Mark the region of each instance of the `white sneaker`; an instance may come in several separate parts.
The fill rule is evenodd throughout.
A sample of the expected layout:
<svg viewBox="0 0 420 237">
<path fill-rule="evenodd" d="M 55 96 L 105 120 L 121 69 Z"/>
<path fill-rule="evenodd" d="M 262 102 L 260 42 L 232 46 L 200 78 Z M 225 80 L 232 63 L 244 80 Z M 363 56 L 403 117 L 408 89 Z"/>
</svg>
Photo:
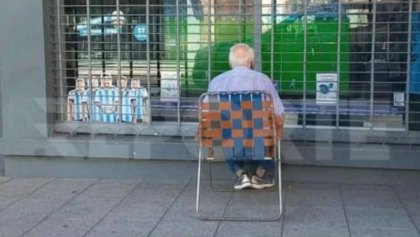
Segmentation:
<svg viewBox="0 0 420 237">
<path fill-rule="evenodd" d="M 258 177 L 255 175 L 252 176 L 251 180 L 251 184 L 252 188 L 257 189 L 261 189 L 273 187 L 275 184 L 274 177 L 271 175 L 266 174 L 262 177 Z"/>
<path fill-rule="evenodd" d="M 236 183 L 235 181 L 234 188 L 235 190 L 239 190 L 249 187 L 251 187 L 251 182 L 247 174 L 242 174 L 242 175 L 238 177 Z"/>
</svg>

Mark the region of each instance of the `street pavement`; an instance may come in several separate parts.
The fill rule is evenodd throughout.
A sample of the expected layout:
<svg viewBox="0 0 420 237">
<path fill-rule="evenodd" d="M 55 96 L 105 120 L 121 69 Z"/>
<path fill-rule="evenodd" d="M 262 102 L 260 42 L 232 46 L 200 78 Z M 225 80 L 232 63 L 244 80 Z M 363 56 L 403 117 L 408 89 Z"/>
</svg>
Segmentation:
<svg viewBox="0 0 420 237">
<path fill-rule="evenodd" d="M 280 220 L 271 222 L 205 221 L 200 220 L 195 216 L 196 180 L 192 179 L 101 179 L 61 178 L 24 178 L 0 177 L 0 237 L 62 237 L 151 236 L 155 237 L 242 236 L 256 236 L 313 237 L 382 236 L 411 237 L 420 236 L 420 172 L 395 170 L 339 168 L 300 166 L 284 166 L 282 170 L 284 211 Z M 217 192 L 209 188 L 205 179 L 202 194 L 202 210 L 208 214 L 221 215 L 256 216 L 271 215 L 276 206 L 273 196 L 276 192 L 262 191 Z"/>
</svg>

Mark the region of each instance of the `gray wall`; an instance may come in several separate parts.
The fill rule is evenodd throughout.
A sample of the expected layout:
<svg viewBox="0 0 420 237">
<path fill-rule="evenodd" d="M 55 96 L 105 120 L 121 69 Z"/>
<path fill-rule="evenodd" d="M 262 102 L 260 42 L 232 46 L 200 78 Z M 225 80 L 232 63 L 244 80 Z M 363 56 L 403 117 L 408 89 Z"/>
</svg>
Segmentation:
<svg viewBox="0 0 420 237">
<path fill-rule="evenodd" d="M 2 19 L 0 22 L 0 65 L 2 117 L 3 133 L 3 138 L 9 140 L 14 140 L 17 142 L 36 140 L 45 140 L 47 135 L 46 128 L 46 82 L 44 46 L 43 8 L 42 1 L 36 0 L 2 0 L 0 4 L 0 15 Z"/>
</svg>

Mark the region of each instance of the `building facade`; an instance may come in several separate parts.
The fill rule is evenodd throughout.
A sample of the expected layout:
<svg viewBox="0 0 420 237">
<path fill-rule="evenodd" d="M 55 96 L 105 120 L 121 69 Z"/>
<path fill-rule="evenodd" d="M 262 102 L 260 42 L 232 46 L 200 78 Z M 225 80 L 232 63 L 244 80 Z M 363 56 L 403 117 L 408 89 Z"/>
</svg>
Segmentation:
<svg viewBox="0 0 420 237">
<path fill-rule="evenodd" d="M 0 149 L 6 155 L 5 170 L 7 175 L 42 174 L 46 168 L 37 170 L 32 167 L 51 167 L 49 175 L 60 175 L 51 171 L 64 164 L 71 168 L 68 175 L 84 173 L 87 161 L 103 162 L 154 161 L 196 161 L 198 148 L 194 139 L 197 121 L 197 103 L 199 95 L 206 91 L 208 83 L 213 77 L 229 69 L 228 52 L 233 43 L 242 42 L 252 45 L 256 53 L 254 69 L 269 75 L 277 87 L 286 109 L 286 134 L 282 145 L 285 164 L 300 164 L 416 169 L 420 168 L 418 156 L 420 141 L 420 7 L 417 0 L 368 1 L 362 0 L 333 1 L 267 0 L 140 0 L 76 0 L 18 1 L 4 0 L 1 5 L 0 102 Z M 101 169 L 101 164 L 94 164 L 95 170 Z"/>
</svg>

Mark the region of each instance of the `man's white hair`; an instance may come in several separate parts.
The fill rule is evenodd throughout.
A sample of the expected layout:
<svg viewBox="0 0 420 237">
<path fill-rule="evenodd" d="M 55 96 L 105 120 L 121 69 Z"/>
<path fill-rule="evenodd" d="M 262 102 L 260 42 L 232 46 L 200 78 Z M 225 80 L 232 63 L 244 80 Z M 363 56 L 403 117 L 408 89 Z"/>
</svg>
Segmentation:
<svg viewBox="0 0 420 237">
<path fill-rule="evenodd" d="M 229 58 L 229 62 L 232 68 L 233 68 L 237 66 L 249 66 L 249 63 L 253 61 L 254 59 L 254 50 L 248 45 L 243 43 L 239 43 L 234 45 L 230 48 Z M 241 55 L 237 55 L 236 50 L 240 49 L 244 50 L 245 54 Z"/>
</svg>

